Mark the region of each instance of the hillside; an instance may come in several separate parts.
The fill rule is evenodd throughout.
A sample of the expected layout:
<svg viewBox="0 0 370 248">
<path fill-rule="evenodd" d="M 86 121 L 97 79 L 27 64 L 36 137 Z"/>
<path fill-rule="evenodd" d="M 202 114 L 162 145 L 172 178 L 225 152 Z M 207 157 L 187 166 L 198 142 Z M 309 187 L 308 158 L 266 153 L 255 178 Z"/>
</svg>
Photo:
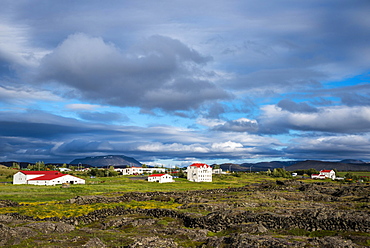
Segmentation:
<svg viewBox="0 0 370 248">
<path fill-rule="evenodd" d="M 125 166 L 123 165 L 130 166 L 141 166 L 141 163 L 136 160 L 136 159 L 122 155 L 108 155 L 106 156 L 99 156 L 76 159 L 70 162 L 70 164 L 77 164 L 81 163 L 82 164 L 86 164 L 97 167 L 112 166 Z"/>
<path fill-rule="evenodd" d="M 350 159 L 337 162 L 320 161 L 316 160 L 296 161 L 273 161 L 269 162 L 249 163 L 236 164 L 230 163 L 221 164 L 220 167 L 225 171 L 229 170 L 234 171 L 267 171 L 268 169 L 272 170 L 275 168 L 284 168 L 288 171 L 291 171 L 303 169 L 308 169 L 312 168 L 317 170 L 330 169 L 336 169 L 339 171 L 370 171 L 370 164 L 359 160 L 348 160 Z"/>
</svg>

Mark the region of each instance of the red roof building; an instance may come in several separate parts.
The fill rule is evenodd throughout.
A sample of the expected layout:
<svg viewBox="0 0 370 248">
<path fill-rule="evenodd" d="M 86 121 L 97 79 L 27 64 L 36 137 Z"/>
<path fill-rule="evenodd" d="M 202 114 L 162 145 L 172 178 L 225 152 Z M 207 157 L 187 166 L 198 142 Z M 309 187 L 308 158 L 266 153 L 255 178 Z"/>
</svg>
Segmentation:
<svg viewBox="0 0 370 248">
<path fill-rule="evenodd" d="M 17 172 L 13 177 L 13 184 L 22 184 L 45 185 L 53 185 L 66 183 L 75 184 L 85 184 L 85 180 L 68 174 L 64 174 L 59 172 L 60 171 L 25 171 L 24 170 Z"/>
</svg>

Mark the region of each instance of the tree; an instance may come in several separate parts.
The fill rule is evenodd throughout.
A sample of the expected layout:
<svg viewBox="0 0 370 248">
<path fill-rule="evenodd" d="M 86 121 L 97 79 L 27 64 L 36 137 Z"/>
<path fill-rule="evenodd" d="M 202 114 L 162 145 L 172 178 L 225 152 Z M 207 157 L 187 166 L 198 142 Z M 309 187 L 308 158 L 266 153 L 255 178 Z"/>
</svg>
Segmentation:
<svg viewBox="0 0 370 248">
<path fill-rule="evenodd" d="M 347 179 L 358 180 L 359 180 L 360 177 L 352 173 L 348 172 L 349 173 L 346 173 L 344 177 Z"/>
<path fill-rule="evenodd" d="M 11 168 L 18 169 L 19 170 L 20 169 L 20 165 L 18 163 L 14 162 L 13 163 Z"/>
<path fill-rule="evenodd" d="M 275 168 L 272 173 L 272 176 L 275 177 L 291 177 L 290 173 L 288 172 L 283 168 Z"/>
<path fill-rule="evenodd" d="M 45 170 L 45 163 L 43 161 L 40 161 L 36 162 L 36 163 L 34 167 L 34 170 L 39 170 L 37 171 Z"/>
</svg>

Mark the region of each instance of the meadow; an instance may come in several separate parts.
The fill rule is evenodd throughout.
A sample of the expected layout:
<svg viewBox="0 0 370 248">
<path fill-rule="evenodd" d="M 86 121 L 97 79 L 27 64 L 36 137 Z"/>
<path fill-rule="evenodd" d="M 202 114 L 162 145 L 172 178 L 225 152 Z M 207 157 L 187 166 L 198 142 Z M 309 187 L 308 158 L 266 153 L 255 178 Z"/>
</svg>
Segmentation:
<svg viewBox="0 0 370 248">
<path fill-rule="evenodd" d="M 314 213 L 321 211 L 327 218 L 334 211 L 346 221 L 350 222 L 354 219 L 359 219 L 368 214 L 368 203 L 358 200 L 368 194 L 369 183 L 361 183 L 362 192 L 358 187 L 358 183 L 341 181 L 301 179 L 292 180 L 264 175 L 260 173 L 236 173 L 213 176 L 213 182 L 194 183 L 182 178 L 175 178 L 175 182 L 162 184 L 150 182 L 130 176 L 92 178 L 75 173 L 76 176 L 83 177 L 86 181 L 86 185 L 72 185 L 66 188 L 59 186 L 14 185 L 10 183 L 15 170 L 0 167 L 0 181 L 9 183 L 0 183 L 0 203 L 4 203 L 0 210 L 0 215 L 16 213 L 25 216 L 40 218 L 23 220 L 21 225 L 16 219 L 6 224 L 8 231 L 5 235 L 4 247 L 80 247 L 87 244 L 90 239 L 97 238 L 108 247 L 125 247 L 130 244 L 148 242 L 155 236 L 159 240 L 171 240 L 184 247 L 226 247 L 223 242 L 235 236 L 259 244 L 266 242 L 284 244 L 299 243 L 300 247 L 325 247 L 324 243 L 319 245 L 313 237 L 331 237 L 337 244 L 353 241 L 360 245 L 370 245 L 370 237 L 366 231 L 343 231 L 340 225 L 316 231 L 293 225 L 281 228 L 274 222 L 275 214 L 286 219 L 286 214 L 299 217 L 308 211 Z M 183 219 L 170 215 L 153 215 L 149 213 L 166 213 L 172 211 L 180 214 L 184 213 L 193 218 L 204 218 L 210 220 L 207 216 L 211 216 L 212 221 L 210 225 L 202 228 L 212 230 L 203 233 L 197 228 L 184 224 Z M 252 230 L 258 223 L 231 224 L 234 214 L 246 213 L 265 218 L 272 217 L 264 223 L 268 229 L 260 233 Z M 71 231 L 57 232 L 48 232 L 47 227 L 53 225 L 66 225 L 53 218 L 53 224 L 47 219 L 51 217 L 68 218 L 80 218 Z M 77 196 L 86 196 L 99 195 L 103 199 L 119 197 L 125 194 L 134 196 L 127 200 L 83 202 L 67 201 Z M 157 192 L 148 198 L 142 198 L 129 192 Z M 36 230 L 37 226 L 41 228 L 29 236 L 23 236 L 22 230 Z M 213 221 L 222 227 L 220 231 L 213 230 Z M 120 213 L 117 208 L 136 212 Z M 346 188 L 342 195 L 332 196 L 333 192 L 341 192 Z M 226 189 L 209 193 L 206 189 Z M 221 223 L 226 218 L 230 218 L 230 224 Z M 248 185 L 240 191 L 232 189 Z M 19 204 L 10 204 L 5 200 L 9 200 Z M 160 192 L 172 192 L 169 196 Z M 220 246 L 215 245 L 214 240 L 218 240 Z M 108 216 L 98 214 L 108 212 Z M 2 219 L 12 218 L 6 215 Z M 307 219 L 307 225 L 313 222 Z M 360 176 L 367 175 L 361 172 Z M 351 216 L 347 218 L 349 211 Z"/>
<path fill-rule="evenodd" d="M 222 188 L 241 187 L 252 183 L 275 180 L 270 177 L 264 175 L 240 173 L 241 174 L 219 175 L 215 175 L 212 182 L 205 182 L 199 183 L 191 182 L 183 178 L 176 178 L 175 182 L 162 184 L 158 183 L 149 182 L 143 179 L 138 179 L 132 176 L 123 176 L 96 178 L 85 177 L 81 175 L 75 175 L 86 179 L 86 185 L 70 185 L 70 187 L 65 188 L 60 185 L 54 186 L 22 185 L 14 185 L 10 183 L 4 183 L 0 184 L 0 200 L 10 200 L 21 204 L 16 207 L 10 207 L 0 208 L 0 214 L 11 213 L 18 213 L 24 215 L 42 218 L 53 217 L 76 217 L 97 210 L 105 208 L 113 208 L 119 206 L 123 206 L 127 208 L 175 208 L 180 205 L 172 203 L 164 203 L 160 201 L 132 201 L 124 203 L 106 204 L 93 204 L 82 206 L 76 206 L 73 204 L 64 204 L 64 201 L 79 196 L 93 195 L 114 196 L 128 192 L 150 192 L 187 191 L 213 189 Z M 1 168 L 2 174 L 9 179 L 9 174 L 17 172 L 11 169 Z"/>
</svg>

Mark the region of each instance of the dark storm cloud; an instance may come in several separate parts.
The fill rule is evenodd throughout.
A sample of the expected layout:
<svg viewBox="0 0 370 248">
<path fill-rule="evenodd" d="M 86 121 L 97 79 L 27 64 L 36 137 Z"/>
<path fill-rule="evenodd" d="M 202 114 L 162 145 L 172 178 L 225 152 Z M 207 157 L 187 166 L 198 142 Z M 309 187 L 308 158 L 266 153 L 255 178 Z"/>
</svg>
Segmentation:
<svg viewBox="0 0 370 248">
<path fill-rule="evenodd" d="M 103 125 L 89 125 L 71 118 L 67 118 L 39 111 L 30 111 L 23 113 L 12 113 L 4 112 L 0 113 L 0 136 L 36 138 L 45 139 L 54 139 L 61 138 L 65 136 L 76 135 L 83 135 L 91 133 L 114 133 L 114 131 L 107 128 Z"/>
<path fill-rule="evenodd" d="M 101 38 L 93 38 L 80 33 L 70 36 L 50 54 L 42 60 L 39 78 L 45 81 L 55 81 L 73 88 L 84 99 L 94 102 L 99 102 L 119 106 L 135 106 L 150 109 L 158 108 L 169 111 L 196 109 L 205 102 L 229 98 L 230 94 L 209 81 L 197 78 L 206 76 L 210 73 L 203 70 L 202 65 L 209 61 L 210 57 L 205 57 L 177 40 L 161 36 L 153 36 L 149 38 L 142 44 L 124 53 L 112 44 L 104 42 Z"/>
</svg>

